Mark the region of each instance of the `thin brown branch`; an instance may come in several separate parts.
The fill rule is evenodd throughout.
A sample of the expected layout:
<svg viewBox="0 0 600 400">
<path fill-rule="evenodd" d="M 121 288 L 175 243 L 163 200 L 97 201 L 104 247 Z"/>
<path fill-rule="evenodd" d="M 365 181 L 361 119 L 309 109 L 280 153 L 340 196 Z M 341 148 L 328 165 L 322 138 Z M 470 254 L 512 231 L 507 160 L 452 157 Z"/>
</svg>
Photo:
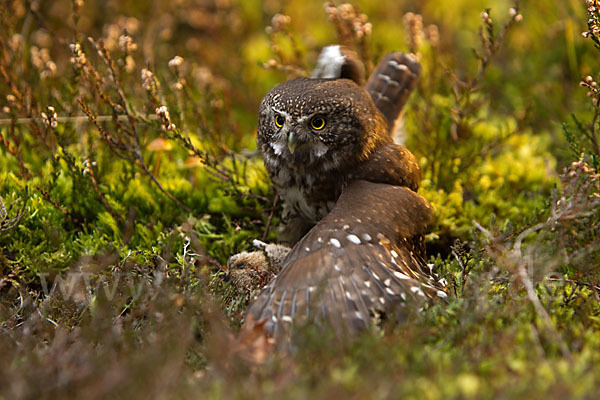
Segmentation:
<svg viewBox="0 0 600 400">
<path fill-rule="evenodd" d="M 144 162 L 140 154 L 140 158 L 137 159 L 143 171 L 148 175 L 151 180 L 159 189 L 159 190 L 180 207 L 184 209 L 186 212 L 190 213 L 193 211 L 189 207 L 176 198 L 162 186 L 162 185 L 154 175 L 147 167 Z"/>
<path fill-rule="evenodd" d="M 40 117 L 27 117 L 25 118 L 8 118 L 0 119 L 0 125 L 13 125 L 11 124 L 19 125 L 28 124 L 34 121 L 37 122 L 42 122 L 43 119 Z M 77 115 L 75 116 L 69 116 L 57 117 L 57 122 L 62 123 L 79 123 L 89 121 L 89 115 Z M 119 121 L 128 121 L 128 115 L 117 115 L 116 117 L 112 115 L 98 115 L 94 117 L 97 122 L 105 122 L 114 120 L 115 118 Z M 156 114 L 151 114 L 145 117 L 149 120 L 157 120 L 158 118 Z"/>
<path fill-rule="evenodd" d="M 262 238 L 262 241 L 266 241 L 271 225 L 277 205 L 278 201 L 278 197 L 277 193 L 274 197 L 273 201 L 269 215 L 265 228 Z"/>
</svg>

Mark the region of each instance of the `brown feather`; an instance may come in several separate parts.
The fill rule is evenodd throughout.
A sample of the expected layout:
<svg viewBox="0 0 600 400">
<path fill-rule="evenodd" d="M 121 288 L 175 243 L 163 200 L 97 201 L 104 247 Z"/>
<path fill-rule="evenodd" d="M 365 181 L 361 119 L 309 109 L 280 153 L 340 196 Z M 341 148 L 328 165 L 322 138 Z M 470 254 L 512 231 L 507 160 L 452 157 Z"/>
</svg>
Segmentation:
<svg viewBox="0 0 600 400">
<path fill-rule="evenodd" d="M 421 66 L 413 55 L 397 52 L 393 52 L 386 55 L 379 63 L 377 67 L 368 80 L 365 90 L 371 95 L 376 106 L 386 119 L 390 130 L 393 128 L 395 122 L 406 102 L 410 94 L 416 87 L 421 70 Z"/>
<path fill-rule="evenodd" d="M 428 298 L 445 297 L 443 290 L 431 281 L 422 267 L 423 261 L 417 248 L 431 216 L 431 207 L 426 200 L 407 188 L 363 181 L 356 181 L 343 192 L 332 212 L 321 221 L 293 248 L 284 261 L 282 271 L 258 297 L 249 309 L 247 315 L 258 321 L 267 318 L 266 328 L 271 335 L 277 336 L 279 324 L 289 324 L 315 317 L 323 317 L 336 328 L 353 332 L 368 325 L 374 312 L 402 315 L 403 303 L 409 300 L 417 304 Z M 296 294 L 296 302 L 281 302 L 284 292 Z"/>
</svg>

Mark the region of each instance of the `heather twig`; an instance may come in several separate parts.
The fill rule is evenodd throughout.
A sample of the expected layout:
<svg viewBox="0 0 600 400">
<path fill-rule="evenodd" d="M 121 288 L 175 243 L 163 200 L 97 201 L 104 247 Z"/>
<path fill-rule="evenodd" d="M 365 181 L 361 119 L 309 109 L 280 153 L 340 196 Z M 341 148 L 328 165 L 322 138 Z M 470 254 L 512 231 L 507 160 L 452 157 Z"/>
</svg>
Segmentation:
<svg viewBox="0 0 600 400">
<path fill-rule="evenodd" d="M 282 71 L 292 77 L 305 76 L 308 74 L 306 65 L 303 60 L 303 55 L 298 43 L 294 37 L 290 30 L 291 17 L 283 14 L 275 14 L 272 18 L 270 26 L 266 27 L 265 31 L 269 36 L 269 41 L 271 49 L 275 57 L 267 61 L 263 66 L 268 69 L 274 69 Z M 278 42 L 278 38 L 284 38 L 291 44 L 292 50 L 292 57 L 288 57 L 282 50 Z"/>
<path fill-rule="evenodd" d="M 490 15 L 491 9 L 487 9 L 481 13 L 482 23 L 480 27 L 479 34 L 481 45 L 481 49 L 472 49 L 478 64 L 475 75 L 465 80 L 460 79 L 454 74 L 450 74 L 454 82 L 453 89 L 453 93 L 455 101 L 455 106 L 452 110 L 454 121 L 454 126 L 451 131 L 453 140 L 457 140 L 468 134 L 467 122 L 476 112 L 478 105 L 473 103 L 473 95 L 480 90 L 480 86 L 490 63 L 501 48 L 506 37 L 515 24 L 522 21 L 522 16 L 519 12 L 519 1 L 517 1 L 513 7 L 509 10 L 510 19 L 506 22 L 497 37 L 496 34 L 494 23 Z"/>
<path fill-rule="evenodd" d="M 372 25 L 368 20 L 368 16 L 360 11 L 353 5 L 349 3 L 344 3 L 337 6 L 332 1 L 325 3 L 324 8 L 330 22 L 334 24 L 338 35 L 338 39 L 339 43 L 348 47 L 356 49 L 369 74 L 373 71 L 374 67 L 373 63 L 370 57 L 368 38 L 372 32 Z"/>
<path fill-rule="evenodd" d="M 24 214 L 24 207 L 16 213 L 15 217 L 9 218 L 8 215 L 9 212 L 12 207 L 12 203 L 8 210 L 7 209 L 1 197 L 0 198 L 0 232 L 5 232 L 15 228 L 20 221 Z"/>
<path fill-rule="evenodd" d="M 99 131 L 101 136 L 120 157 L 127 159 L 138 164 L 141 169 L 165 196 L 190 213 L 191 209 L 167 191 L 147 166 L 143 157 L 139 135 L 136 125 L 140 121 L 132 106 L 128 104 L 125 94 L 121 86 L 116 72 L 114 63 L 108 51 L 104 45 L 103 41 L 95 41 L 90 38 L 89 40 L 96 48 L 99 54 L 108 68 L 113 86 L 118 94 L 117 104 L 105 93 L 100 82 L 105 81 L 95 68 L 91 67 L 79 45 L 72 46 L 74 62 L 92 82 L 96 90 L 102 99 L 111 106 L 114 112 L 113 121 L 117 127 L 117 132 L 122 132 L 126 135 L 121 134 L 117 136 L 113 135 L 99 124 L 94 114 L 86 105 L 83 99 L 78 100 L 82 110 Z M 127 117 L 127 125 L 118 120 L 118 113 L 124 113 Z"/>
</svg>

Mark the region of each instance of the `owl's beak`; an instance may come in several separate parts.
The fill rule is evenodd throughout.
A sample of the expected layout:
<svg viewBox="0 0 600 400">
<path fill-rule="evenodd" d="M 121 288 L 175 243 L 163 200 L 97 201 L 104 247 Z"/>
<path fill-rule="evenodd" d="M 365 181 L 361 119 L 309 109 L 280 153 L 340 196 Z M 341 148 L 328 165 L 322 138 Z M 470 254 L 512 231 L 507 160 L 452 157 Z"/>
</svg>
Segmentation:
<svg viewBox="0 0 600 400">
<path fill-rule="evenodd" d="M 298 145 L 298 141 L 296 136 L 293 131 L 289 133 L 288 140 L 288 147 L 291 154 L 293 154 Z"/>
</svg>

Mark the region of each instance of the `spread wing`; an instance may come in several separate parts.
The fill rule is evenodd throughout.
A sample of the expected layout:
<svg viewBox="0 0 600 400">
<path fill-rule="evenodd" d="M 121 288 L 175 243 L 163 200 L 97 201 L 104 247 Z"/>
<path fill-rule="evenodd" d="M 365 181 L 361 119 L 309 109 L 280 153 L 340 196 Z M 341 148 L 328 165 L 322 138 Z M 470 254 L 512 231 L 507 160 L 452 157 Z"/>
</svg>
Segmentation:
<svg viewBox="0 0 600 400">
<path fill-rule="evenodd" d="M 410 94 L 416 87 L 421 70 L 421 66 L 413 55 L 398 52 L 394 52 L 386 55 L 379 63 L 377 67 L 370 77 L 366 85 L 365 89 L 371 96 L 376 106 L 386 118 L 390 130 L 392 129 L 396 120 L 407 100 Z"/>
<path fill-rule="evenodd" d="M 284 261 L 283 269 L 258 296 L 248 309 L 247 316 L 255 321 L 267 320 L 264 326 L 270 336 L 275 336 L 288 330 L 292 324 L 309 319 L 323 319 L 329 322 L 332 326 L 352 333 L 362 329 L 369 324 L 373 315 L 379 313 L 401 315 L 405 302 L 421 302 L 428 298 L 447 296 L 426 272 L 423 256 L 422 235 L 430 219 L 431 207 L 426 200 L 406 187 L 367 182 L 361 180 L 353 183 L 343 192 L 333 210 L 296 244 Z"/>
</svg>

